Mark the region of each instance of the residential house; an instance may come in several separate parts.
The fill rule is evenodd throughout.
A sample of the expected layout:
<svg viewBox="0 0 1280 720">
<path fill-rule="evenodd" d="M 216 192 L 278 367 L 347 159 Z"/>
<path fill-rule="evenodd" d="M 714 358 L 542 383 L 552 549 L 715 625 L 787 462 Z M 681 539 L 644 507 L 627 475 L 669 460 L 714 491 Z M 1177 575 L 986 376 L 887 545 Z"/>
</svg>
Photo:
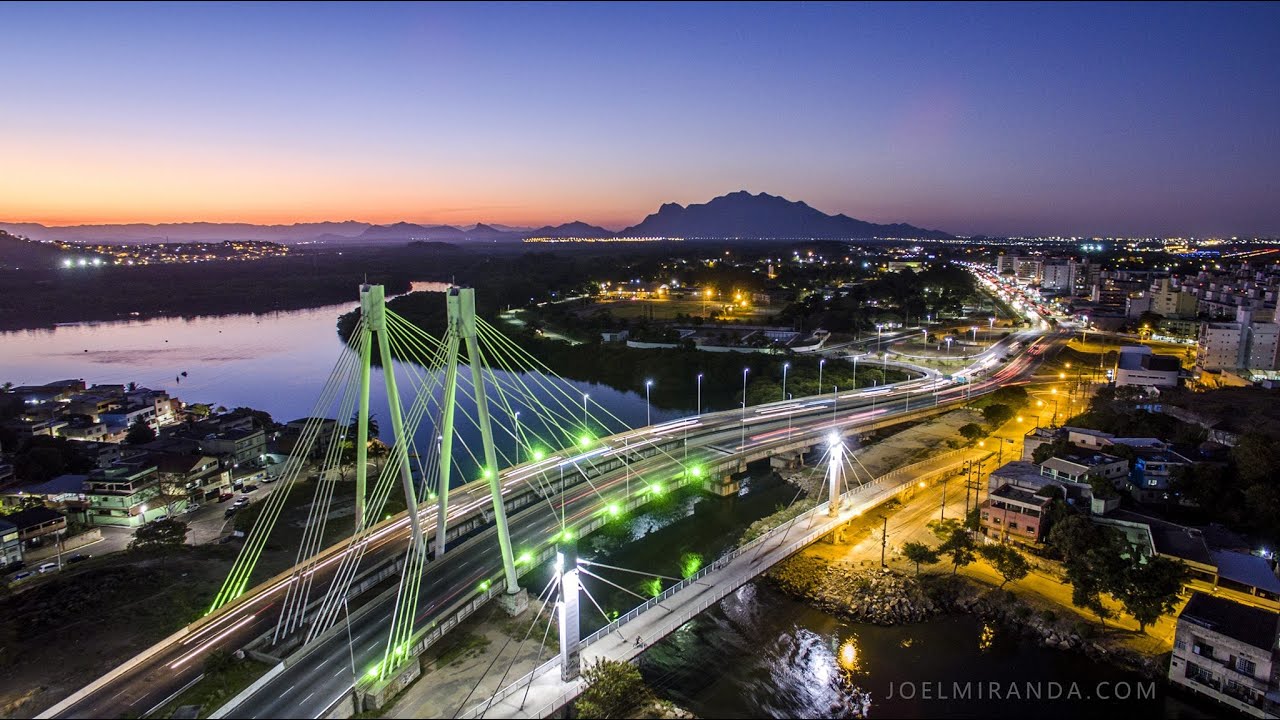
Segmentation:
<svg viewBox="0 0 1280 720">
<path fill-rule="evenodd" d="M 1280 686 L 1275 659 L 1280 628 L 1280 613 L 1252 607 L 1196 591 L 1178 616 L 1168 677 L 1171 682 L 1213 699 L 1247 715 L 1260 718 L 1280 718 Z"/>
<path fill-rule="evenodd" d="M 0 566 L 5 567 L 22 561 L 23 556 L 19 530 L 15 525 L 0 517 Z"/>
<path fill-rule="evenodd" d="M 251 428 L 227 431 L 203 438 L 200 442 L 201 452 L 216 456 L 223 462 L 224 466 L 237 467 L 243 464 L 257 461 L 266 451 L 266 437 L 263 429 Z"/>
<path fill-rule="evenodd" d="M 169 453 L 150 453 L 150 460 L 156 464 L 161 483 L 175 490 L 186 493 L 192 500 L 197 501 L 216 497 L 230 485 L 230 471 L 221 468 L 218 458 L 206 455 L 193 455 Z"/>
<path fill-rule="evenodd" d="M 67 528 L 67 517 L 61 513 L 45 506 L 31 506 L 5 516 L 5 520 L 18 527 L 24 552 L 30 549 L 57 542 L 59 537 L 65 535 Z"/>
<path fill-rule="evenodd" d="M 980 507 L 980 517 L 981 531 L 989 537 L 996 539 L 1015 539 L 1033 542 L 1042 542 L 1046 532 L 1044 522 L 1046 512 L 1051 501 L 1051 496 L 1005 484 L 990 492 Z"/>
<path fill-rule="evenodd" d="M 94 470 L 86 480 L 87 520 L 90 524 L 136 527 L 167 514 L 168 510 L 164 503 L 157 500 L 161 490 L 157 469 L 154 464 L 138 463 L 119 463 L 108 468 Z"/>
</svg>

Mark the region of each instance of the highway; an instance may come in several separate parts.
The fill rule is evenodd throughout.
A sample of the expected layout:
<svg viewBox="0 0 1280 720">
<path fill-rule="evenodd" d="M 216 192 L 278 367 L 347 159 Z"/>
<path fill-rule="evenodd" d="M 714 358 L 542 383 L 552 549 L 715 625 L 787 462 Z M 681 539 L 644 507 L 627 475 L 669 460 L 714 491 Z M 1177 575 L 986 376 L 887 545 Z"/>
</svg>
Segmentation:
<svg viewBox="0 0 1280 720">
<path fill-rule="evenodd" d="M 560 454 L 505 470 L 500 475 L 505 493 L 538 475 L 555 482 L 563 470 L 571 478 L 580 466 L 657 441 L 684 439 L 689 457 L 658 454 L 570 487 L 550 501 L 559 511 L 561 505 L 571 527 L 628 496 L 648 491 L 646 485 L 677 477 L 685 469 L 738 451 L 785 443 L 788 436 L 822 438 L 831 427 L 869 422 L 989 390 L 1019 380 L 1033 370 L 1036 359 L 1022 353 L 1001 364 L 999 360 L 1016 341 L 1028 346 L 1037 342 L 1038 332 L 1024 332 L 999 342 L 973 364 L 968 387 L 932 376 L 887 387 L 865 388 L 833 396 L 815 396 L 747 408 L 745 424 L 741 409 L 705 414 L 600 439 L 589 451 L 567 456 Z M 275 626 L 288 578 L 264 582 L 235 603 L 195 625 L 192 632 L 167 644 L 159 653 L 94 690 L 50 717 L 115 717 L 146 714 L 200 674 L 206 656 L 215 650 L 234 651 Z M 389 632 L 392 595 L 376 601 L 384 605 L 356 615 L 351 624 L 351 650 L 346 631 L 332 633 L 248 699 L 234 713 L 239 717 L 318 717 L 349 693 L 355 675 L 381 661 Z M 492 527 L 459 543 L 427 567 L 421 587 L 415 627 L 429 627 L 445 609 L 474 592 L 502 566 Z M 560 530 L 559 516 L 542 501 L 513 514 L 509 520 L 515 553 L 544 548 Z M 382 523 L 371 537 L 363 568 L 403 555 L 409 535 L 404 515 Z M 487 486 L 482 480 L 459 487 L 452 492 L 451 524 L 474 516 L 490 505 Z M 342 552 L 333 552 L 317 569 L 313 598 L 328 585 Z M 425 532 L 432 534 L 435 523 L 434 506 L 420 511 Z"/>
</svg>

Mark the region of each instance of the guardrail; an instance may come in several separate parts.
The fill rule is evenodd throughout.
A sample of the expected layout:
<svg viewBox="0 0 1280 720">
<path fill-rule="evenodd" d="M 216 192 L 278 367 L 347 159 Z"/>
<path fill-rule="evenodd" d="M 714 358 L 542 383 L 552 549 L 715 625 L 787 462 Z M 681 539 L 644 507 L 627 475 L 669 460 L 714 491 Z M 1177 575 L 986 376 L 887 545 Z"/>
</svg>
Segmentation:
<svg viewBox="0 0 1280 720">
<path fill-rule="evenodd" d="M 707 576 L 728 566 L 736 559 L 775 539 L 780 532 L 783 537 L 798 525 L 807 522 L 811 527 L 806 534 L 773 552 L 784 558 L 811 544 L 849 518 L 838 518 L 812 528 L 814 519 L 827 513 L 830 502 L 824 502 L 776 527 L 747 543 L 725 554 L 689 577 L 675 584 L 612 622 L 580 640 L 580 649 L 584 650 L 593 643 L 613 632 Z M 891 487 L 884 487 L 890 481 L 919 469 L 923 466 L 966 453 L 968 449 L 959 449 L 895 469 L 842 494 L 841 503 L 868 495 L 874 489 L 881 490 L 887 498 L 908 485 L 905 481 Z M 559 658 L 553 658 L 493 694 L 486 702 L 460 714 L 459 718 L 481 717 L 494 704 L 521 690 L 535 678 L 559 665 Z M 715 593 L 681 608 L 676 616 L 675 627 L 680 627 L 712 605 L 720 601 L 737 586 L 722 593 Z M 537 717 L 545 717 L 577 696 L 579 691 L 576 687 L 565 692 L 539 710 Z M 954 463 L 941 465 L 929 472 L 946 472 L 961 464 L 962 460 L 958 459 Z M 759 567 L 751 578 L 768 568 L 772 564 Z"/>
</svg>

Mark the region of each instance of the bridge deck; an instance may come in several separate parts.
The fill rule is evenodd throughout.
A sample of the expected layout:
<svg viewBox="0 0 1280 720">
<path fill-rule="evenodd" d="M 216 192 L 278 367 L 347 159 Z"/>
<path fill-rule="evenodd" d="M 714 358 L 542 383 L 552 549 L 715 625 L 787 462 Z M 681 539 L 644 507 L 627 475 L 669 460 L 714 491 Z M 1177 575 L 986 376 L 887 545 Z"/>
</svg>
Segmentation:
<svg viewBox="0 0 1280 720">
<path fill-rule="evenodd" d="M 612 624 L 583 639 L 581 656 L 584 667 L 601 658 L 627 662 L 641 654 L 646 646 L 670 634 L 702 612 L 777 563 L 863 513 L 883 503 L 923 477 L 955 469 L 980 451 L 955 451 L 896 470 L 843 494 L 838 516 L 830 517 L 825 502 L 715 561 L 690 578 L 628 613 Z M 558 657 L 495 694 L 490 700 L 475 706 L 458 717 L 544 718 L 576 698 L 583 688 L 582 679 L 563 683 Z"/>
</svg>

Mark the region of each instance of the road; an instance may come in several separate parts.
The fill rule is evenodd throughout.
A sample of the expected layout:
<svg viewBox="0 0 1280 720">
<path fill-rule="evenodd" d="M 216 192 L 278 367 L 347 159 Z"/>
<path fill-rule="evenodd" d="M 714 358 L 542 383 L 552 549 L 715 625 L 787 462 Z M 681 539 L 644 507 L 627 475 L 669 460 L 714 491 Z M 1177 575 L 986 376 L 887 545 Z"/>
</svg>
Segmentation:
<svg viewBox="0 0 1280 720">
<path fill-rule="evenodd" d="M 1036 363 L 1023 355 L 1002 366 L 994 359 L 1005 350 L 998 344 L 984 360 L 992 374 L 965 387 L 929 378 L 892 387 L 866 388 L 835 397 L 818 396 L 748 408 L 745 424 L 740 410 L 714 413 L 603 438 L 595 450 L 568 458 L 557 456 L 511 468 L 500 474 L 505 492 L 536 474 L 576 468 L 591 454 L 611 454 L 664 435 L 687 433 L 688 464 L 723 456 L 722 447 L 734 451 L 784 443 L 787 437 L 808 434 L 820 439 L 834 425 L 882 419 L 929 403 L 958 399 L 967 393 L 978 394 L 1025 377 Z M 54 717 L 114 717 L 143 714 L 161 703 L 200 674 L 205 656 L 216 650 L 234 651 L 275 626 L 288 579 L 269 581 L 249 591 L 243 599 L 195 625 L 185 636 L 171 639 L 151 656 L 49 716 Z M 389 599 L 351 622 L 351 650 L 343 631 L 317 644 L 238 708 L 237 717 L 318 717 L 351 690 L 354 655 L 356 673 L 379 662 L 388 636 Z M 441 611 L 473 591 L 501 565 L 491 528 L 429 564 L 421 584 L 416 626 L 428 627 Z M 569 524 L 579 523 L 630 493 L 644 492 L 644 486 L 636 487 L 638 476 L 651 481 L 683 472 L 683 463 L 660 455 L 569 488 L 553 502 L 562 505 Z M 537 503 L 509 518 L 515 549 L 544 547 L 560 529 L 559 520 Z M 384 522 L 370 539 L 364 568 L 401 556 L 409 535 L 404 517 Z M 474 516 L 490 503 L 484 482 L 474 482 L 452 492 L 451 524 Z M 315 590 L 325 591 L 341 556 L 340 552 L 326 559 L 316 570 Z M 434 530 L 434 509 L 422 510 L 424 531 Z M 1030 332 L 1009 338 L 1007 342 L 1032 340 Z"/>
</svg>

